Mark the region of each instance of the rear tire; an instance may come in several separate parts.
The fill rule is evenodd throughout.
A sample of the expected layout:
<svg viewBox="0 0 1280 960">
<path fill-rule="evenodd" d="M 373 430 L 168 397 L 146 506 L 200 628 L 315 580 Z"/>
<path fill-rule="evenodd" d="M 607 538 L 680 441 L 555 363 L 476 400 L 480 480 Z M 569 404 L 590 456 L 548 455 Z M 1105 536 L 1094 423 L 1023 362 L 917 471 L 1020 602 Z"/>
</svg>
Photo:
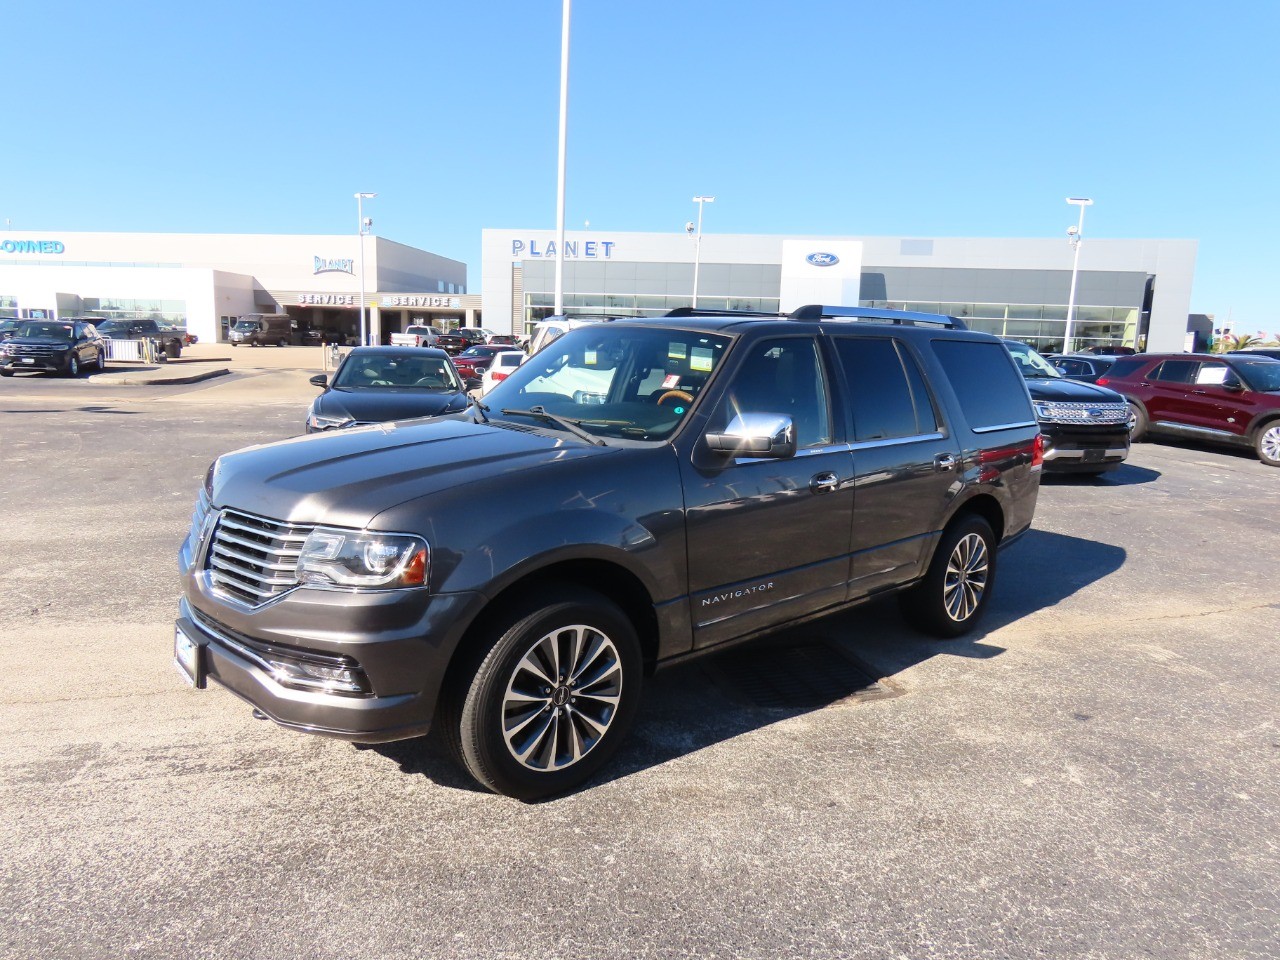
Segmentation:
<svg viewBox="0 0 1280 960">
<path fill-rule="evenodd" d="M 1266 465 L 1280 468 L 1280 420 L 1274 420 L 1259 427 L 1255 437 L 1255 450 L 1261 462 Z"/>
<path fill-rule="evenodd" d="M 442 732 L 459 762 L 482 786 L 501 794 L 528 801 L 563 793 L 583 784 L 613 756 L 630 726 L 640 697 L 643 667 L 638 638 L 632 624 L 616 605 L 592 591 L 566 588 L 542 591 L 485 631 L 468 660 L 461 663 L 441 704 Z"/>
<path fill-rule="evenodd" d="M 1130 419 L 1130 439 L 1131 443 L 1141 442 L 1146 439 L 1149 427 L 1149 421 L 1145 410 L 1137 404 L 1131 401 L 1129 405 Z"/>
<path fill-rule="evenodd" d="M 943 533 L 924 578 L 900 596 L 900 605 L 905 618 L 919 630 L 942 639 L 953 639 L 971 630 L 982 617 L 994 585 L 996 569 L 995 536 L 986 520 L 975 514 L 966 514 L 956 519 Z"/>
</svg>

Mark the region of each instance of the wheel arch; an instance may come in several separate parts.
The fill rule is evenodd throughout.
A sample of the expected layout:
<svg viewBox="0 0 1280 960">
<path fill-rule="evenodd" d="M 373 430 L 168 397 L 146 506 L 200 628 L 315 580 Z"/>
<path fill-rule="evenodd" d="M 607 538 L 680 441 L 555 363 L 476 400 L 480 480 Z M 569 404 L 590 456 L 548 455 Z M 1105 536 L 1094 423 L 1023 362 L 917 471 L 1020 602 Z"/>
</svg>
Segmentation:
<svg viewBox="0 0 1280 960">
<path fill-rule="evenodd" d="M 950 527 L 966 515 L 976 515 L 984 519 L 990 526 L 995 535 L 997 545 L 1006 538 L 1006 513 L 1004 508 L 996 497 L 988 493 L 978 493 L 964 501 L 955 509 L 947 521 L 946 527 Z"/>
</svg>

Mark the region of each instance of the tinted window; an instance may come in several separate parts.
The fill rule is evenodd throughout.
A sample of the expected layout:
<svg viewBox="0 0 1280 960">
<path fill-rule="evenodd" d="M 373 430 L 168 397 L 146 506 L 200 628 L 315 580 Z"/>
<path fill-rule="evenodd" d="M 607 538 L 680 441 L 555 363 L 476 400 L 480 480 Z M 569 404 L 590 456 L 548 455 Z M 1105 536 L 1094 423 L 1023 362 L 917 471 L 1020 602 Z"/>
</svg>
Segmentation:
<svg viewBox="0 0 1280 960">
<path fill-rule="evenodd" d="M 914 359 L 903 355 L 895 341 L 887 338 L 855 338 L 841 337 L 834 341 L 846 374 L 851 396 L 856 441 L 901 438 L 936 432 L 937 423 L 931 400 Z"/>
<path fill-rule="evenodd" d="M 1114 379 L 1127 379 L 1132 376 L 1149 361 L 1136 358 L 1120 359 L 1108 370 L 1107 377 Z"/>
<path fill-rule="evenodd" d="M 933 340 L 933 348 L 948 377 L 972 429 L 979 430 L 1006 425 L 1034 422 L 1026 387 L 1021 376 L 1013 365 L 1012 357 L 1002 344 L 955 340 Z"/>
<path fill-rule="evenodd" d="M 827 444 L 832 440 L 826 386 L 815 340 L 806 337 L 768 340 L 754 345 L 737 371 L 713 422 L 723 430 L 735 415 L 743 413 L 771 413 L 791 416 L 796 434 L 797 446 L 801 448 Z"/>
<path fill-rule="evenodd" d="M 1053 361 L 1056 367 L 1066 375 L 1071 376 L 1090 375 L 1093 371 L 1091 365 L 1082 361 L 1062 358 L 1057 360 Z"/>
<path fill-rule="evenodd" d="M 1168 382 L 1186 384 L 1192 383 L 1196 370 L 1199 365 L 1199 361 L 1189 360 L 1168 360 L 1160 364 L 1153 374 L 1153 378 L 1162 382 Z"/>
</svg>

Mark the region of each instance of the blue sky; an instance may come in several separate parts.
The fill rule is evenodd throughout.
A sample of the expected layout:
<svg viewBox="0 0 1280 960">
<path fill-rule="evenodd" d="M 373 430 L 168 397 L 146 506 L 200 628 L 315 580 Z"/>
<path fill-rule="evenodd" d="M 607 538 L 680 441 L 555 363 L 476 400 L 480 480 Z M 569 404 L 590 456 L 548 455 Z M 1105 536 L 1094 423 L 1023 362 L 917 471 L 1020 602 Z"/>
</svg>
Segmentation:
<svg viewBox="0 0 1280 960">
<path fill-rule="evenodd" d="M 1085 237 L 1176 237 L 1200 240 L 1192 310 L 1232 316 L 1237 329 L 1280 330 L 1273 294 L 1280 201 L 1276 172 L 1280 143 L 1280 4 L 1151 2 L 752 2 L 748 0 L 574 0 L 567 225 L 607 231 L 681 231 L 699 192 L 718 196 L 706 215 L 706 232 L 1063 237 L 1074 212 L 1062 198 L 1091 195 Z M 379 192 L 367 209 L 379 235 L 468 262 L 472 290 L 480 289 L 480 229 L 554 227 L 560 1 L 225 3 L 16 4 L 3 16 L 5 149 L 0 154 L 0 218 L 23 230 L 353 233 L 355 190 Z"/>
</svg>

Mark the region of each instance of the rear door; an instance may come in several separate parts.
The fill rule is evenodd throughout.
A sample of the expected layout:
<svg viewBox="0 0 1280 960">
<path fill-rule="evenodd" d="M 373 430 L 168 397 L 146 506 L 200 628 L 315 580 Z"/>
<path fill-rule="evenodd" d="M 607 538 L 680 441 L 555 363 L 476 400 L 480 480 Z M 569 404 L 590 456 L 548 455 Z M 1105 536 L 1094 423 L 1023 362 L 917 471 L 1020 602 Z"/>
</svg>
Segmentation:
<svg viewBox="0 0 1280 960">
<path fill-rule="evenodd" d="M 949 489 L 956 484 L 960 455 L 959 443 L 944 423 L 911 346 L 896 337 L 835 336 L 831 338 L 844 373 L 851 430 L 855 496 L 851 533 L 852 564 L 849 599 L 916 578 L 933 534 L 940 528 L 950 498 Z"/>
<path fill-rule="evenodd" d="M 1179 424 L 1187 423 L 1192 415 L 1188 400 L 1189 392 L 1200 363 L 1197 359 L 1171 359 L 1161 362 L 1151 373 L 1148 382 L 1150 386 L 1149 398 L 1145 401 L 1149 420 L 1153 424 L 1164 422 Z"/>
</svg>

